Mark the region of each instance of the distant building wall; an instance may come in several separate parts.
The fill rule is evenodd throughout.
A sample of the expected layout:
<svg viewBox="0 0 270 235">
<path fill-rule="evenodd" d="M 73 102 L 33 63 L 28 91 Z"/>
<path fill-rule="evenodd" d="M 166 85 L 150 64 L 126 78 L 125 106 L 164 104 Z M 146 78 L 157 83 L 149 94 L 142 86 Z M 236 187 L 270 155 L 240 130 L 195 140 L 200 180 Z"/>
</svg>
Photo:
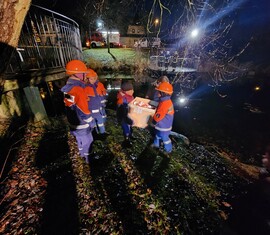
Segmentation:
<svg viewBox="0 0 270 235">
<path fill-rule="evenodd" d="M 129 48 L 135 47 L 134 46 L 135 42 L 138 42 L 141 38 L 145 36 L 145 30 L 144 26 L 134 25 L 129 25 L 128 28 L 127 33 L 127 37 L 121 37 L 120 39 L 120 43 L 125 46 Z"/>
<path fill-rule="evenodd" d="M 131 36 L 134 35 L 142 36 L 145 35 L 145 30 L 143 26 L 133 25 L 129 25 L 128 28 L 127 35 Z"/>
<path fill-rule="evenodd" d="M 134 46 L 135 42 L 138 42 L 140 38 L 141 37 L 122 37 L 120 38 L 120 42 L 123 46 L 124 45 L 129 48 L 135 47 Z"/>
</svg>

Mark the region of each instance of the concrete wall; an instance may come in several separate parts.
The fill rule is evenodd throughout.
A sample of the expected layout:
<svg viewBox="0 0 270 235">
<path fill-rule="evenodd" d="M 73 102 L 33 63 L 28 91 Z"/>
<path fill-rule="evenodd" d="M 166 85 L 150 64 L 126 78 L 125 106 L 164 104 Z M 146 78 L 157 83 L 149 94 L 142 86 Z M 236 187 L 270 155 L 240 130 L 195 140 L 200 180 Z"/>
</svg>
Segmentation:
<svg viewBox="0 0 270 235">
<path fill-rule="evenodd" d="M 44 105 L 44 99 L 41 98 L 39 88 L 40 84 L 47 84 L 47 82 L 63 80 L 66 76 L 65 72 L 62 68 L 61 70 L 55 70 L 36 72 L 10 77 L 7 77 L 4 86 L 4 91 L 2 97 L 2 102 L 0 105 L 0 118 L 9 118 L 18 116 L 29 115 L 36 121 L 46 118 L 47 114 Z M 48 91 L 47 94 L 49 96 L 52 94 Z"/>
<path fill-rule="evenodd" d="M 11 91 L 8 92 L 2 95 L 2 102 L 0 105 L 0 118 L 5 119 L 5 118 L 18 117 L 22 115 L 22 113 L 26 113 L 28 109 L 25 107 L 24 102 L 25 100 L 20 90 L 18 88 L 17 90 Z"/>
</svg>

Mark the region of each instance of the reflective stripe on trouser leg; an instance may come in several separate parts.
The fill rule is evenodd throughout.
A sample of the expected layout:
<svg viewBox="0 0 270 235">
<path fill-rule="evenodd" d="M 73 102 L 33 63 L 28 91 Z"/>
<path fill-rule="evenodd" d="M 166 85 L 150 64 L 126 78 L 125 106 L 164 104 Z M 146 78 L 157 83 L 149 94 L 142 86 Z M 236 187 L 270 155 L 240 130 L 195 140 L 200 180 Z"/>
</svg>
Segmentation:
<svg viewBox="0 0 270 235">
<path fill-rule="evenodd" d="M 71 131 L 72 135 L 74 135 L 76 138 L 78 146 L 79 151 L 81 156 L 84 157 L 88 155 L 89 155 L 92 142 L 93 142 L 93 138 L 91 130 L 91 128 L 86 128 L 88 129 L 84 129 Z"/>
<path fill-rule="evenodd" d="M 172 143 L 169 137 L 170 131 L 160 131 L 156 130 L 156 136 L 158 136 L 163 142 L 165 151 L 167 152 L 171 152 L 172 150 Z"/>
<path fill-rule="evenodd" d="M 96 129 L 97 133 L 101 133 L 99 134 L 105 133 L 105 127 L 103 118 L 101 114 L 99 112 L 99 114 L 94 116 L 94 117 L 96 124 Z"/>
<path fill-rule="evenodd" d="M 101 113 L 103 119 L 103 123 L 107 122 L 106 121 L 107 116 L 106 113 L 105 108 L 102 108 Z"/>
<path fill-rule="evenodd" d="M 79 150 L 80 156 L 84 156 L 83 147 L 82 148 L 83 144 L 82 141 L 80 137 L 77 133 L 77 131 L 71 131 L 71 134 L 76 138 L 78 150 Z"/>
<path fill-rule="evenodd" d="M 171 152 L 172 150 L 172 143 L 169 137 L 168 136 L 168 140 L 164 141 L 163 139 L 164 148 L 166 152 Z"/>
<path fill-rule="evenodd" d="M 93 141 L 93 137 L 91 132 L 87 135 L 82 137 L 84 140 L 83 145 L 83 149 L 82 151 L 84 152 L 84 156 L 88 156 L 91 151 L 90 148 L 91 148 L 91 144 Z"/>
<path fill-rule="evenodd" d="M 102 123 L 99 124 L 98 122 L 98 125 L 99 133 L 102 133 L 100 134 L 105 133 L 105 127 L 102 119 Z"/>
<path fill-rule="evenodd" d="M 80 153 L 81 156 L 83 156 L 83 146 L 82 148 L 83 144 L 81 140 L 81 138 L 79 138 L 79 137 L 75 135 L 75 137 L 77 141 L 78 149 Z"/>
<path fill-rule="evenodd" d="M 160 140 L 161 138 L 157 135 L 155 135 L 154 142 L 154 146 L 158 147 L 159 149 L 160 145 Z"/>
</svg>

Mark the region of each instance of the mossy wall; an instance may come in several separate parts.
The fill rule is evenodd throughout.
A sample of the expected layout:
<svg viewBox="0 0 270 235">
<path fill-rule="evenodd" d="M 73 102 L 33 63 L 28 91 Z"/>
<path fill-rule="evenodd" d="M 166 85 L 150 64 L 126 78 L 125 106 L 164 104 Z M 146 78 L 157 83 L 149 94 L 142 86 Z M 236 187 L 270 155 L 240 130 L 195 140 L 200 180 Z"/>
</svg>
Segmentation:
<svg viewBox="0 0 270 235">
<path fill-rule="evenodd" d="M 2 97 L 2 102 L 0 105 L 0 118 L 4 118 L 2 119 L 13 117 L 19 117 L 23 115 L 23 113 L 27 114 L 28 112 L 27 108 L 24 102 L 24 98 L 21 90 L 17 89 L 18 90 L 9 91 L 3 94 Z"/>
</svg>

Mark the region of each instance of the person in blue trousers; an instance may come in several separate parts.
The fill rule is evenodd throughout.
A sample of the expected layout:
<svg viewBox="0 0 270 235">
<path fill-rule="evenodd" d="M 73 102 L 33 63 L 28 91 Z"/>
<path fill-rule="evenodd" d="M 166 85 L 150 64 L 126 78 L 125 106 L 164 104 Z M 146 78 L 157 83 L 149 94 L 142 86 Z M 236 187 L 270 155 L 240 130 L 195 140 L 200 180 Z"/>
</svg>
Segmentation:
<svg viewBox="0 0 270 235">
<path fill-rule="evenodd" d="M 118 121 L 121 125 L 123 131 L 124 141 L 122 145 L 124 148 L 128 148 L 132 146 L 130 139 L 134 137 L 132 137 L 132 128 L 133 120 L 128 117 L 128 104 L 134 99 L 133 95 L 134 91 L 132 83 L 128 82 L 124 82 L 123 84 L 122 82 L 121 88 L 118 93 L 117 96 L 117 117 Z"/>
<path fill-rule="evenodd" d="M 105 125 L 106 115 L 104 108 L 105 104 L 105 100 L 106 101 L 104 97 L 106 93 L 106 91 L 103 85 L 101 87 L 101 83 L 98 81 L 98 77 L 97 74 L 94 70 L 90 69 L 88 69 L 88 73 L 86 75 L 88 82 L 85 89 L 86 93 L 88 97 L 88 105 L 89 109 L 91 112 L 95 122 L 95 128 L 96 132 L 102 136 L 102 138 L 106 137 L 108 134 L 105 129 Z"/>
<path fill-rule="evenodd" d="M 66 66 L 66 74 L 70 75 L 65 86 L 60 89 L 64 94 L 64 101 L 66 109 L 67 118 L 69 123 L 71 133 L 76 139 L 80 156 L 85 159 L 86 162 L 89 163 L 89 156 L 91 152 L 91 145 L 93 141 L 92 131 L 93 125 L 93 118 L 90 110 L 88 109 L 87 96 L 85 92 L 85 75 L 87 72 L 87 67 L 82 61 L 78 60 L 73 60 L 68 62 Z"/>
<path fill-rule="evenodd" d="M 174 107 L 171 98 L 171 96 L 173 92 L 173 88 L 171 84 L 167 82 L 163 82 L 158 85 L 156 89 L 159 93 L 159 103 L 157 107 L 156 111 L 153 117 L 152 123 L 153 123 L 155 129 L 155 133 L 154 142 L 151 146 L 155 148 L 160 148 L 161 147 L 161 143 L 163 143 L 163 146 L 166 153 L 170 153 L 172 150 L 172 143 L 170 138 L 169 137 L 172 127 L 174 116 Z"/>
</svg>

